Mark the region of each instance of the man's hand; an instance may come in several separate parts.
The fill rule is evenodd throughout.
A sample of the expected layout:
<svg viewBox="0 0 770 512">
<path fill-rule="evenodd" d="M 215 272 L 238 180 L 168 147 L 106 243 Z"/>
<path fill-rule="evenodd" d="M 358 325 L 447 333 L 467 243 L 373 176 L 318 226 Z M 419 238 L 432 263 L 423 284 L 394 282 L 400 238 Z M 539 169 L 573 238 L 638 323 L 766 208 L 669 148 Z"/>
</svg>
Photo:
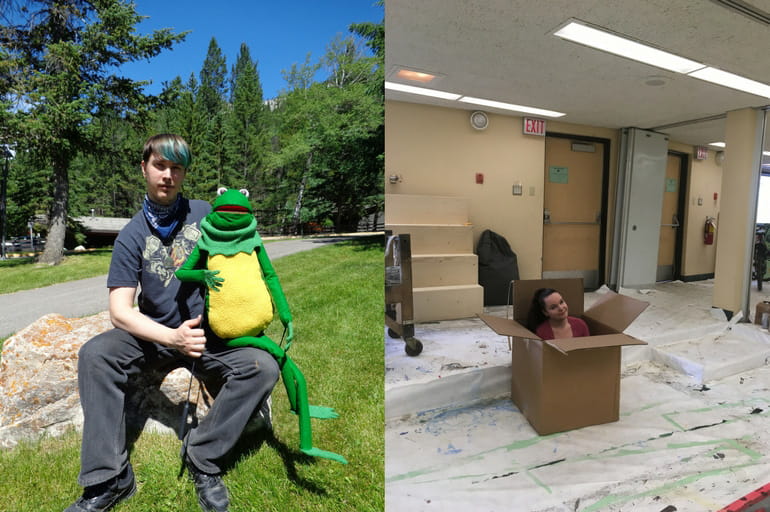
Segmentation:
<svg viewBox="0 0 770 512">
<path fill-rule="evenodd" d="M 218 292 L 224 281 L 224 278 L 216 277 L 220 271 L 218 270 L 210 271 L 212 270 L 204 270 L 203 273 L 204 281 L 209 290 L 214 292 Z"/>
<path fill-rule="evenodd" d="M 201 314 L 197 317 L 183 322 L 175 331 L 175 335 L 170 346 L 188 357 L 199 358 L 205 348 L 206 340 L 204 330 L 199 327 L 202 320 Z"/>
</svg>

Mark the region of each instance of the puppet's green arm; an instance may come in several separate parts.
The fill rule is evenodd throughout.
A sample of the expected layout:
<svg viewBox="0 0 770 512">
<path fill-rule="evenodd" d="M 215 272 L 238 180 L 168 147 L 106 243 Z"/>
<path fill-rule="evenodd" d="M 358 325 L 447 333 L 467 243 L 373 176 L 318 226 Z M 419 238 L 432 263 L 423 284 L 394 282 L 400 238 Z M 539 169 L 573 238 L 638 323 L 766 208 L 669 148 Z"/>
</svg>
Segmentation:
<svg viewBox="0 0 770 512">
<path fill-rule="evenodd" d="M 291 409 L 298 416 L 300 435 L 300 450 L 308 455 L 326 458 L 347 464 L 346 458 L 338 454 L 313 447 L 312 442 L 311 418 L 328 419 L 338 418 L 338 415 L 333 408 L 321 406 L 311 406 L 308 402 L 306 381 L 301 371 L 281 347 L 266 336 L 259 337 L 241 337 L 227 341 L 227 346 L 253 346 L 266 351 L 274 357 L 281 368 L 282 379 L 287 393 Z"/>
<path fill-rule="evenodd" d="M 286 340 L 286 351 L 290 347 L 294 337 L 293 323 L 290 310 L 279 280 L 275 272 L 270 259 L 263 245 L 257 247 L 256 251 L 258 260 L 262 271 L 264 280 L 268 288 L 279 315 L 280 320 L 287 329 L 288 333 Z"/>
<path fill-rule="evenodd" d="M 216 276 L 220 271 L 211 271 L 205 268 L 206 254 L 202 255 L 198 246 L 196 245 L 186 261 L 175 273 L 176 277 L 181 281 L 186 282 L 195 282 L 204 284 L 212 291 L 218 292 L 224 279 Z"/>
<path fill-rule="evenodd" d="M 264 246 L 260 246 L 257 251 L 257 255 L 263 274 L 265 282 L 271 294 L 281 321 L 285 325 L 292 321 L 290 310 L 279 280 L 275 272 L 270 259 L 265 250 Z"/>
</svg>

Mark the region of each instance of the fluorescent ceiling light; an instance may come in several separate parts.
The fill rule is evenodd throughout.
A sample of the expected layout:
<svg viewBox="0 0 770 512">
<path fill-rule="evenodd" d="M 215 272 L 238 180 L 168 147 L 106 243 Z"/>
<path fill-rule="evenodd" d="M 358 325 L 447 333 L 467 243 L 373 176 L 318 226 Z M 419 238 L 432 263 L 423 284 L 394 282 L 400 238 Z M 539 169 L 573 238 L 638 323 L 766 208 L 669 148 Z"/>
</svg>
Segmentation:
<svg viewBox="0 0 770 512">
<path fill-rule="evenodd" d="M 726 143 L 722 142 L 712 142 L 714 143 L 709 143 L 709 145 L 718 147 L 722 148 L 726 148 Z M 763 156 L 770 156 L 770 151 L 764 151 L 762 152 Z"/>
<path fill-rule="evenodd" d="M 560 117 L 566 115 L 565 113 L 530 107 L 477 98 L 464 96 L 459 101 L 478 105 L 530 114 L 548 117 Z"/>
<path fill-rule="evenodd" d="M 565 113 L 530 107 L 471 97 L 463 96 L 459 94 L 419 87 L 393 82 L 385 81 L 385 89 L 413 94 L 429 96 L 449 100 L 456 100 L 467 103 L 524 113 L 548 117 L 563 117 Z"/>
<path fill-rule="evenodd" d="M 689 76 L 730 88 L 767 98 L 770 98 L 770 86 L 727 72 L 711 67 L 707 67 L 700 70 L 690 73 Z"/>
<path fill-rule="evenodd" d="M 409 85 L 385 81 L 385 89 L 413 94 L 429 96 L 449 100 L 456 100 L 461 97 L 461 95 L 432 89 L 412 86 Z"/>
<path fill-rule="evenodd" d="M 400 69 L 396 74 L 397 77 L 402 79 L 407 80 L 423 83 L 428 83 L 432 81 L 436 78 L 436 75 L 431 74 L 412 70 L 404 69 Z"/>
<path fill-rule="evenodd" d="M 554 33 L 556 36 L 607 52 L 645 63 L 657 67 L 680 73 L 719 85 L 770 99 L 770 85 L 758 82 L 687 59 L 600 29 L 595 28 L 573 21 Z"/>
<path fill-rule="evenodd" d="M 555 32 L 556 36 L 598 49 L 657 67 L 680 73 L 688 73 L 704 67 L 705 65 L 631 40 L 614 34 L 575 22 L 572 22 Z"/>
</svg>

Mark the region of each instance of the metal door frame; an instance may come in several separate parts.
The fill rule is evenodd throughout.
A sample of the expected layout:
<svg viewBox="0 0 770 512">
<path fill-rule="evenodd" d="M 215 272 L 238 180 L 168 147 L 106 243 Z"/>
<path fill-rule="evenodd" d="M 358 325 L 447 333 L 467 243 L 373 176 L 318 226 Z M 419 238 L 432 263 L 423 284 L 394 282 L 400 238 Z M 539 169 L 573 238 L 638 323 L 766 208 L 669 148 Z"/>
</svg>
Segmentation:
<svg viewBox="0 0 770 512">
<path fill-rule="evenodd" d="M 609 193 L 610 159 L 611 140 L 604 138 L 547 131 L 545 136 L 554 138 L 567 139 L 577 142 L 588 142 L 601 144 L 603 148 L 602 171 L 601 211 L 600 218 L 599 251 L 599 256 L 597 273 L 598 277 L 598 288 L 607 282 L 605 274 L 606 261 L 607 227 Z"/>
<path fill-rule="evenodd" d="M 685 217 L 685 212 L 687 204 L 687 190 L 689 174 L 688 172 L 690 165 L 690 154 L 674 150 L 669 150 L 667 155 L 678 157 L 680 162 L 679 171 L 679 188 L 678 193 L 677 216 L 680 221 L 680 228 L 677 233 L 675 240 L 674 265 L 672 280 L 682 280 L 682 264 L 684 240 L 684 236 L 686 228 Z"/>
</svg>

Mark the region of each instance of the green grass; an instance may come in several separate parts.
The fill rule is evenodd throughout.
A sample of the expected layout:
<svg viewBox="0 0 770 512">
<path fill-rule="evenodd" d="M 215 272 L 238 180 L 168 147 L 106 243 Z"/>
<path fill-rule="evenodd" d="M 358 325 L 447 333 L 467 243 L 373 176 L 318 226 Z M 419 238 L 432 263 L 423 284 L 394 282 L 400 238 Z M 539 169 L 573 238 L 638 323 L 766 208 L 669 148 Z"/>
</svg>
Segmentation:
<svg viewBox="0 0 770 512">
<path fill-rule="evenodd" d="M 97 249 L 80 253 L 68 253 L 60 265 L 54 266 L 36 263 L 35 257 L 22 257 L 0 260 L 0 294 L 9 293 L 42 287 L 69 281 L 94 277 L 107 274 L 109 266 L 112 250 L 108 249 Z M 264 242 L 268 245 L 272 240 Z"/>
<path fill-rule="evenodd" d="M 296 337 L 289 353 L 307 378 L 310 404 L 333 406 L 341 415 L 336 420 L 313 420 L 313 446 L 343 454 L 350 464 L 306 457 L 298 451 L 299 435 L 297 418 L 289 412 L 285 392 L 280 381 L 273 395 L 273 437 L 250 438 L 234 455 L 233 465 L 224 478 L 231 495 L 231 512 L 261 511 L 288 512 L 322 511 L 371 512 L 384 510 L 384 461 L 383 266 L 382 237 L 333 245 L 280 258 L 274 262 L 294 316 Z M 26 443 L 0 453 L 0 510 L 46 512 L 63 510 L 82 492 L 75 481 L 79 467 L 79 435 L 73 432 L 64 436 Z M 140 488 L 133 498 L 113 509 L 117 512 L 186 512 L 199 510 L 194 490 L 187 478 L 177 479 L 179 442 L 173 435 L 143 433 L 135 445 L 131 458 Z M 279 341 L 282 328 L 276 320 L 269 334 Z"/>
<path fill-rule="evenodd" d="M 111 249 L 97 250 L 79 253 L 72 253 L 65 256 L 61 264 L 56 266 L 37 264 L 32 257 L 17 258 L 0 261 L 0 293 L 9 293 L 52 285 L 57 283 L 93 277 L 106 274 L 108 271 L 111 254 Z"/>
</svg>

